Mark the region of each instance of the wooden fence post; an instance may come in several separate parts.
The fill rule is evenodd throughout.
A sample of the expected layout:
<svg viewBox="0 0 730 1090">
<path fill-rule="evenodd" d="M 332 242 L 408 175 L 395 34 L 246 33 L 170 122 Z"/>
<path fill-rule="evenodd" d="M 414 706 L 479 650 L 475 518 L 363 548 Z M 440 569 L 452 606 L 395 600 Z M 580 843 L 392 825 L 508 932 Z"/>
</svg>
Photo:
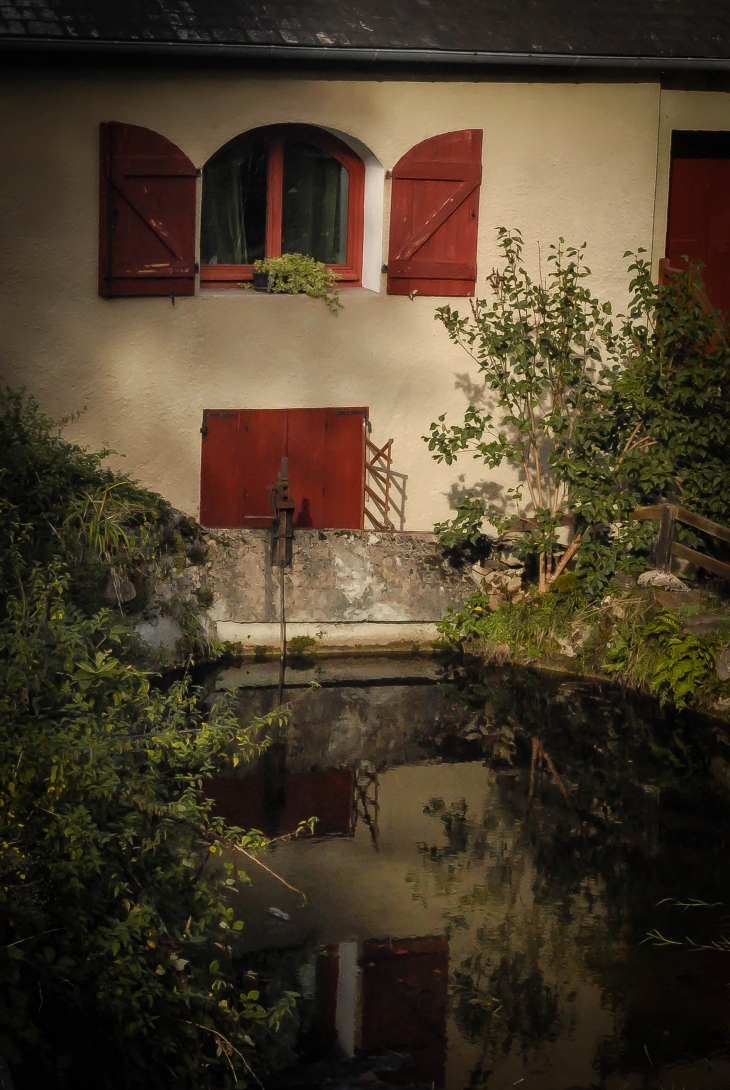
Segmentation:
<svg viewBox="0 0 730 1090">
<path fill-rule="evenodd" d="M 675 527 L 675 520 L 677 513 L 677 506 L 664 503 L 660 505 L 659 533 L 654 546 L 653 553 L 655 568 L 666 573 L 670 570 Z"/>
</svg>

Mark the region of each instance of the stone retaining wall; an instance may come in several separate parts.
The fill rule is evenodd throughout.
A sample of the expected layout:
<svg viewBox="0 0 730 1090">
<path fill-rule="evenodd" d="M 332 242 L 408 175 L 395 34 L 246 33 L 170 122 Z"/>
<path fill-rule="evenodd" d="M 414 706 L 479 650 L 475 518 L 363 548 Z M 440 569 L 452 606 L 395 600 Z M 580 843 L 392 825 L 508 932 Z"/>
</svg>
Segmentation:
<svg viewBox="0 0 730 1090">
<path fill-rule="evenodd" d="M 461 604 L 475 589 L 469 564 L 462 569 L 451 566 L 431 533 L 348 531 L 295 530 L 292 565 L 285 573 L 287 640 L 301 635 L 316 638 L 321 647 L 356 649 L 427 647 L 437 636 L 435 625 L 449 607 Z M 208 530 L 201 535 L 206 554 L 204 561 L 187 559 L 174 573 L 169 564 L 161 570 L 150 600 L 136 627 L 140 636 L 152 646 L 173 649 L 182 632 L 170 604 L 184 600 L 211 600 L 206 612 L 208 636 L 253 647 L 279 645 L 279 570 L 270 564 L 270 533 L 264 530 Z"/>
<path fill-rule="evenodd" d="M 448 606 L 461 603 L 475 588 L 469 569 L 457 570 L 446 561 L 432 533 L 379 533 L 367 531 L 323 531 L 295 530 L 292 565 L 285 573 L 286 614 L 288 622 L 325 623 L 421 623 L 438 621 Z M 215 598 L 209 614 L 215 622 L 268 623 L 279 621 L 279 572 L 269 564 L 270 535 L 264 530 L 215 530 L 205 534 L 209 549 L 206 561 L 207 583 Z"/>
</svg>

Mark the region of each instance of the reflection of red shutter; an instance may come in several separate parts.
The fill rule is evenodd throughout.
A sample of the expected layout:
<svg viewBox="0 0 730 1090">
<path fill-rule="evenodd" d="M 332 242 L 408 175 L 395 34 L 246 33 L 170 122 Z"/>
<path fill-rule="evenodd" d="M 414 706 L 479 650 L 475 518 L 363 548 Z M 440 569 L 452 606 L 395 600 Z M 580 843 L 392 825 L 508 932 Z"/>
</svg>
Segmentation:
<svg viewBox="0 0 730 1090">
<path fill-rule="evenodd" d="M 146 128 L 114 122 L 106 122 L 101 125 L 99 264 L 99 294 L 106 297 L 127 296 L 193 295 L 195 284 L 195 237 L 196 169 L 186 155 L 168 139 Z"/>
<path fill-rule="evenodd" d="M 672 267 L 681 268 L 683 257 L 702 261 L 705 265 L 700 270 L 706 293 L 712 305 L 726 311 L 730 309 L 730 159 L 675 158 L 672 163 L 667 244 L 667 256 Z"/>
<path fill-rule="evenodd" d="M 203 415 L 201 462 L 201 506 L 200 521 L 204 526 L 231 528 L 241 526 L 243 513 L 240 465 L 239 412 L 234 410 L 207 411 Z"/>
<path fill-rule="evenodd" d="M 385 940 L 368 940 L 364 945 L 362 960 L 362 992 L 361 1047 L 365 1053 L 405 1052 L 410 1054 L 412 1066 L 401 1073 L 409 1083 L 444 1086 L 446 1053 L 446 1004 L 448 991 L 449 945 L 445 936 Z"/>
<path fill-rule="evenodd" d="M 417 145 L 404 155 L 393 170 L 388 268 L 388 290 L 389 294 L 404 295 L 416 292 L 420 295 L 439 296 L 464 296 L 473 294 L 475 284 L 479 194 L 481 175 L 482 130 L 462 130 L 433 137 Z"/>
</svg>

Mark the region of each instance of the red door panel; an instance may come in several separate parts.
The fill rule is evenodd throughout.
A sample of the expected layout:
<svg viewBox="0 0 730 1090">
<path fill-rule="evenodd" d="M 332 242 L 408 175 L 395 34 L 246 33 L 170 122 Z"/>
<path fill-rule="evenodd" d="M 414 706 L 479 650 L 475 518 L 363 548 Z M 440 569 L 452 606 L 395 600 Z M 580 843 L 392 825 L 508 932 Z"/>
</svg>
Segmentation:
<svg viewBox="0 0 730 1090">
<path fill-rule="evenodd" d="M 726 311 L 730 310 L 730 160 L 714 158 L 675 158 L 672 163 L 667 242 L 667 255 L 673 267 L 680 268 L 685 257 L 692 261 L 699 260 L 704 263 L 701 273 L 706 293 L 712 305 Z"/>
<path fill-rule="evenodd" d="M 667 252 L 667 257 L 675 261 L 678 268 L 682 257 L 705 259 L 707 240 L 707 228 L 709 197 L 711 160 L 693 159 L 674 159 L 672 167 Z"/>
<path fill-rule="evenodd" d="M 712 162 L 712 169 L 710 173 L 707 252 L 705 277 L 707 294 L 713 305 L 724 311 L 730 310 L 730 160 L 717 159 Z"/>
<path fill-rule="evenodd" d="M 240 472 L 239 412 L 235 410 L 206 410 L 203 415 L 201 465 L 201 524 L 212 527 L 234 528 L 242 525 L 242 494 Z"/>
<path fill-rule="evenodd" d="M 325 446 L 326 454 L 323 475 L 323 496 L 324 498 L 321 527 L 360 529 L 363 524 L 363 496 L 365 472 L 365 428 L 369 410 L 362 408 L 327 409 Z"/>
<path fill-rule="evenodd" d="M 325 527 L 323 485 L 326 458 L 325 449 L 326 409 L 289 409 L 288 414 L 288 445 L 287 449 L 291 497 L 296 504 L 294 515 L 294 527 Z"/>
<path fill-rule="evenodd" d="M 243 518 L 239 525 L 254 528 L 268 528 L 271 520 L 271 506 L 269 486 L 274 484 L 280 471 L 281 459 L 287 455 L 287 430 L 288 418 L 286 409 L 266 410 L 241 410 L 242 512 Z"/>
</svg>

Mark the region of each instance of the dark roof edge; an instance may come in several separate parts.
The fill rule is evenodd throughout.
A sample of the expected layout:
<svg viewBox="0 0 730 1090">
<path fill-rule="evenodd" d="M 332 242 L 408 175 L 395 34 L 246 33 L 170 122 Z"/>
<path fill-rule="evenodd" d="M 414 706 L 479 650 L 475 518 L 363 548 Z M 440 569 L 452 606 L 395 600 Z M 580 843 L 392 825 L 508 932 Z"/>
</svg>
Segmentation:
<svg viewBox="0 0 730 1090">
<path fill-rule="evenodd" d="M 506 52 L 439 50 L 408 48 L 353 48 L 349 47 L 260 45 L 180 41 L 142 41 L 41 38 L 14 38 L 0 38 L 0 50 L 7 46 L 23 51 L 141 55 L 267 59 L 275 60 L 338 61 L 373 63 L 391 62 L 402 63 L 435 63 L 474 66 L 502 65 L 671 70 L 730 71 L 730 57 L 712 58 Z"/>
</svg>

